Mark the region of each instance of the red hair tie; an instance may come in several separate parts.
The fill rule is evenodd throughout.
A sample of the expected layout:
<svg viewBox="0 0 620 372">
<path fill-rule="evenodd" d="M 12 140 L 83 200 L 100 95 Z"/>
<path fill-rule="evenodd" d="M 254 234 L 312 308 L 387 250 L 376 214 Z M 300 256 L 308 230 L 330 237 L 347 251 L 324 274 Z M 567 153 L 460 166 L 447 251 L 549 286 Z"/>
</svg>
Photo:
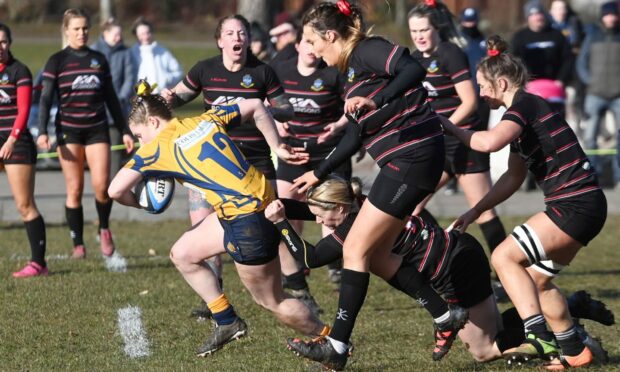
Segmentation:
<svg viewBox="0 0 620 372">
<path fill-rule="evenodd" d="M 499 55 L 502 53 L 499 50 L 495 49 L 489 49 L 487 52 L 487 56 L 492 57 L 494 57 Z"/>
<path fill-rule="evenodd" d="M 337 6 L 340 12 L 346 16 L 349 17 L 352 13 L 351 7 L 349 3 L 347 1 L 343 0 L 339 0 L 337 3 Z"/>
<path fill-rule="evenodd" d="M 433 8 L 436 8 L 437 4 L 436 0 L 425 0 L 424 2 L 426 6 Z"/>
</svg>

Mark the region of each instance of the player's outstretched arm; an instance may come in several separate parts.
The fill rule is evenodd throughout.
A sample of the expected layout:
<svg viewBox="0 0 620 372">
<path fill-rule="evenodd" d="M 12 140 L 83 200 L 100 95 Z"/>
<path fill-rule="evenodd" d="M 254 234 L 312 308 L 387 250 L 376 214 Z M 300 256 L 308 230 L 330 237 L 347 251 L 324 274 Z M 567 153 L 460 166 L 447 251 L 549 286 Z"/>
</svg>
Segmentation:
<svg viewBox="0 0 620 372">
<path fill-rule="evenodd" d="M 134 187 L 142 178 L 142 174 L 134 170 L 123 168 L 116 174 L 108 189 L 108 193 L 110 197 L 121 204 L 136 208 L 141 208 L 136 199 L 134 192 L 132 191 Z"/>
</svg>

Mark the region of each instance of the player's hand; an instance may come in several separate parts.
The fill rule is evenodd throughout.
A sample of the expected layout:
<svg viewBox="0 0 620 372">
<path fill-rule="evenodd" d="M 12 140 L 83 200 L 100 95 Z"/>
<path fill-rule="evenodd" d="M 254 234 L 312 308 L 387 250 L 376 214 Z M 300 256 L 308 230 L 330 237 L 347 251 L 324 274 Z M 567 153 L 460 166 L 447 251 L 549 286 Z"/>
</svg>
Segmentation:
<svg viewBox="0 0 620 372">
<path fill-rule="evenodd" d="M 134 148 L 135 145 L 134 140 L 129 134 L 124 134 L 122 138 L 124 144 L 126 148 L 126 153 L 128 154 L 132 152 Z"/>
<path fill-rule="evenodd" d="M 269 204 L 264 211 L 265 217 L 273 223 L 278 223 L 282 221 L 286 218 L 284 206 L 282 202 L 278 198 Z"/>
<path fill-rule="evenodd" d="M 377 109 L 375 102 L 368 98 L 364 97 L 357 96 L 348 99 L 345 101 L 344 110 L 346 114 L 352 114 L 358 111 L 371 111 Z"/>
<path fill-rule="evenodd" d="M 294 182 L 289 191 L 293 191 L 297 190 L 298 193 L 301 194 L 305 193 L 310 187 L 316 185 L 320 180 L 315 176 L 313 171 L 308 171 L 301 176 L 294 180 Z"/>
<path fill-rule="evenodd" d="M 322 133 L 321 133 L 317 139 L 317 144 L 323 143 L 332 138 L 336 135 L 342 130 L 342 126 L 337 122 L 333 122 L 326 125 L 325 126 Z"/>
<path fill-rule="evenodd" d="M 0 159 L 1 159 L 5 160 L 10 158 L 12 154 L 14 149 L 14 145 L 16 141 L 16 140 L 13 136 L 9 136 L 6 141 L 4 145 L 0 148 Z"/>
<path fill-rule="evenodd" d="M 479 218 L 480 214 L 476 209 L 472 208 L 464 214 L 457 218 L 445 231 L 457 230 L 461 233 L 464 233 L 470 224 L 477 220 Z"/>
<path fill-rule="evenodd" d="M 366 154 L 366 149 L 362 146 L 359 150 L 355 158 L 355 162 L 358 163 L 363 160 Z"/>
<path fill-rule="evenodd" d="M 39 135 L 37 139 L 37 146 L 41 149 L 47 151 L 51 150 L 51 146 L 49 142 L 49 136 L 45 134 L 41 134 L 43 135 Z"/>
<path fill-rule="evenodd" d="M 288 123 L 284 122 L 275 121 L 276 125 L 276 128 L 280 137 L 282 138 L 286 137 L 290 137 L 291 135 L 289 131 L 289 127 Z"/>
<path fill-rule="evenodd" d="M 160 92 L 160 96 L 164 98 L 169 105 L 170 105 L 173 103 L 174 97 L 176 94 L 174 90 L 172 89 L 165 88 Z"/>
<path fill-rule="evenodd" d="M 309 161 L 309 154 L 303 150 L 305 148 L 297 147 L 292 147 L 285 144 L 281 144 L 275 151 L 277 156 L 281 159 L 290 164 L 297 165 L 304 164 Z"/>
</svg>

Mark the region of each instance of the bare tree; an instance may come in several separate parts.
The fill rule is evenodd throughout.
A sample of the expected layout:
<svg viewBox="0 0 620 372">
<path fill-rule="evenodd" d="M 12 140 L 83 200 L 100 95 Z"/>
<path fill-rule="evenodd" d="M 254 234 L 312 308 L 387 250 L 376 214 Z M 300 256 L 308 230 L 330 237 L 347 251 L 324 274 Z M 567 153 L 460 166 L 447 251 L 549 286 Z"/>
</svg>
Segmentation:
<svg viewBox="0 0 620 372">
<path fill-rule="evenodd" d="M 112 15 L 112 1 L 110 0 L 100 0 L 100 23 L 102 24 L 108 20 Z"/>
<path fill-rule="evenodd" d="M 271 26 L 273 15 L 278 11 L 278 1 L 270 0 L 238 0 L 237 13 L 244 16 L 249 22 L 255 21 L 259 23 L 263 28 L 268 30 Z"/>
</svg>

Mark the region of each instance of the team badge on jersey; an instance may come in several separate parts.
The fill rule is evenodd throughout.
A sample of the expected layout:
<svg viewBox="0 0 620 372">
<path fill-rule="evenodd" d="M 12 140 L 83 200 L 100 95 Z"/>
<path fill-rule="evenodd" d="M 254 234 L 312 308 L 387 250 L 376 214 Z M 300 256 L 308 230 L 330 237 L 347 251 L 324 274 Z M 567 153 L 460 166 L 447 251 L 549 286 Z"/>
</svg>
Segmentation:
<svg viewBox="0 0 620 372">
<path fill-rule="evenodd" d="M 4 73 L 2 76 L 2 78 L 0 80 L 0 84 L 4 85 L 9 83 L 9 78 L 8 74 Z"/>
<path fill-rule="evenodd" d="M 347 74 L 347 78 L 348 82 L 352 83 L 354 81 L 355 77 L 355 72 L 353 68 L 351 67 L 349 67 Z"/>
<path fill-rule="evenodd" d="M 92 58 L 90 63 L 90 67 L 94 69 L 99 69 L 101 66 L 98 60 L 94 58 Z"/>
<path fill-rule="evenodd" d="M 438 63 L 436 60 L 432 60 L 428 68 L 427 69 L 428 72 L 433 73 L 437 72 L 439 69 Z"/>
<path fill-rule="evenodd" d="M 312 87 L 311 85 L 311 90 L 316 91 L 320 91 L 324 89 L 323 80 L 319 78 L 314 81 Z"/>
<path fill-rule="evenodd" d="M 249 88 L 255 85 L 254 84 L 251 74 L 247 74 L 243 76 L 242 81 L 240 85 L 245 88 Z"/>
</svg>

